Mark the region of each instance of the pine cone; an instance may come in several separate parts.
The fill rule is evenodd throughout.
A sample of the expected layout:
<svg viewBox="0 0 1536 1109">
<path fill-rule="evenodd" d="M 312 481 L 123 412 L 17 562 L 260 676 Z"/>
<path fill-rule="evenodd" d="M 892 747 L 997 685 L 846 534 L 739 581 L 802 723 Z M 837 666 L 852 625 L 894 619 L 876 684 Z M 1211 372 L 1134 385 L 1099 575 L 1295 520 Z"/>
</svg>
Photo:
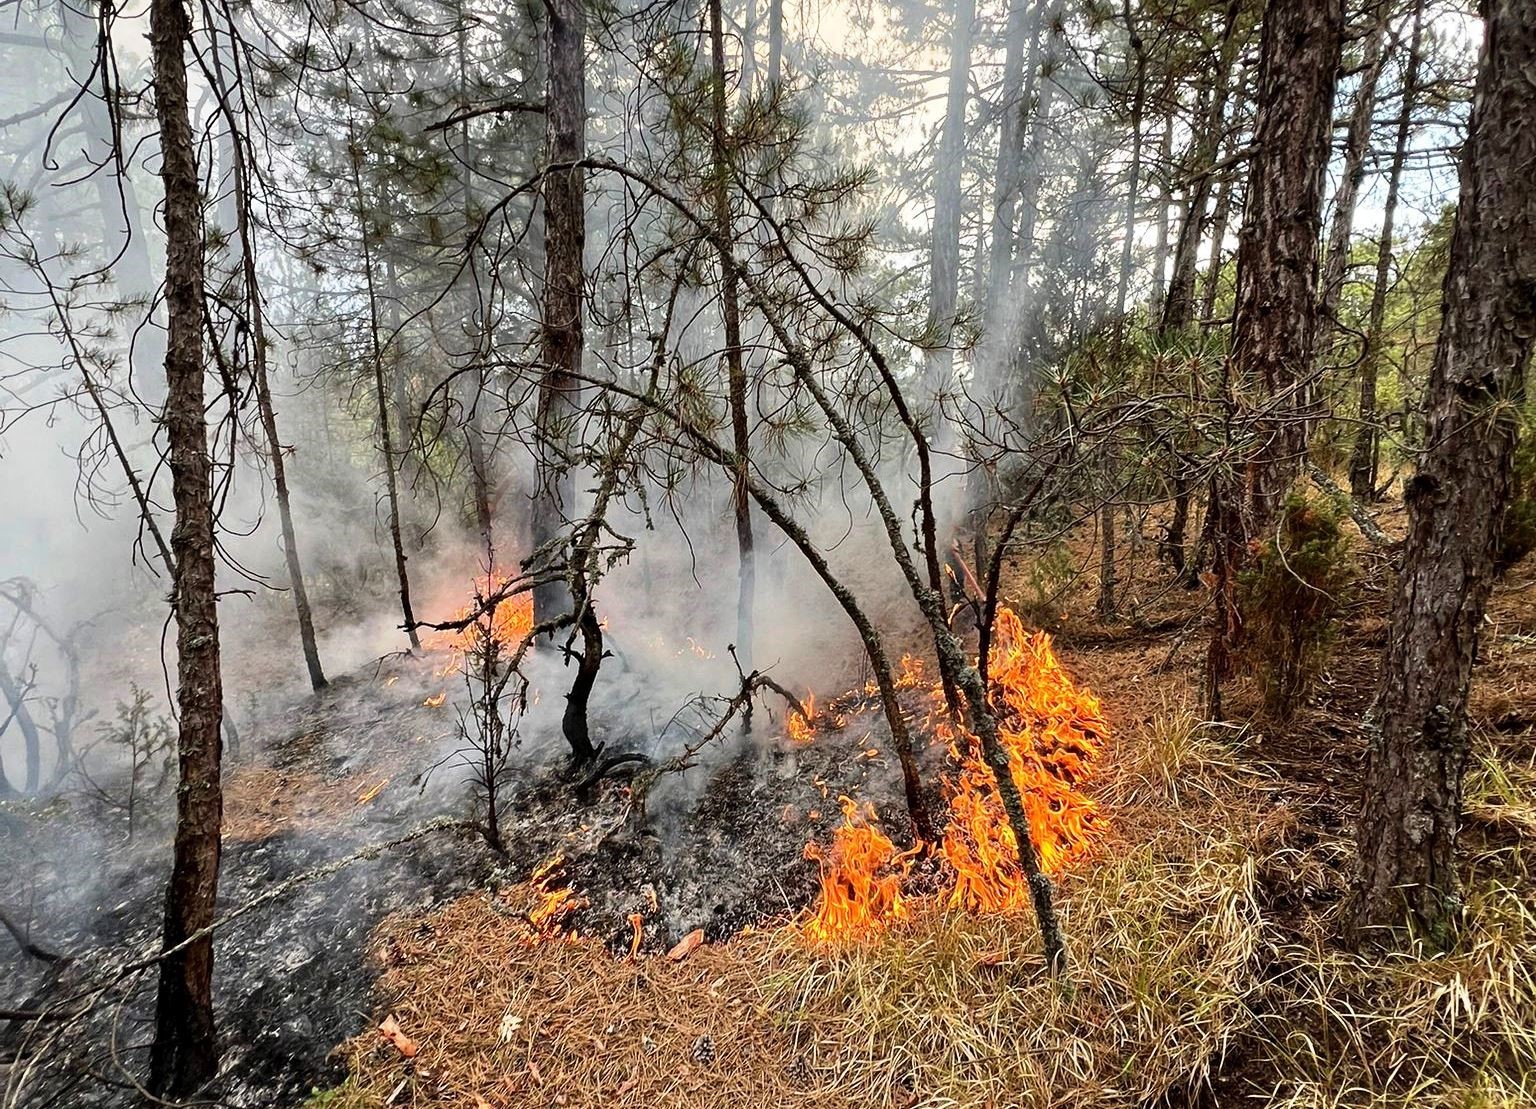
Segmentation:
<svg viewBox="0 0 1536 1109">
<path fill-rule="evenodd" d="M 694 1042 L 691 1051 L 691 1057 L 697 1063 L 703 1065 L 710 1065 L 716 1060 L 716 1049 L 712 1039 L 708 1034 L 699 1036 Z"/>
<path fill-rule="evenodd" d="M 786 1067 L 786 1076 L 790 1082 L 799 1087 L 807 1088 L 813 1085 L 813 1074 L 810 1064 L 804 1055 L 795 1057 Z"/>
</svg>

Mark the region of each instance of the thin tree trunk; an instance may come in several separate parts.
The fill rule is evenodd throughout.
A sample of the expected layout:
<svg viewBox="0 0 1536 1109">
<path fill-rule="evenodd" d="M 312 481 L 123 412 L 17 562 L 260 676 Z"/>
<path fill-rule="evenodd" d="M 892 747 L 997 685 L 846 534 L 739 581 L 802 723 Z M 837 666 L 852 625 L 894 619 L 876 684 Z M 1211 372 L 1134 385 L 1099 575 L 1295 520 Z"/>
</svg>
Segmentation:
<svg viewBox="0 0 1536 1109">
<path fill-rule="evenodd" d="M 298 624 L 301 648 L 312 689 L 318 692 L 327 685 L 319 655 L 314 624 L 297 543 L 283 451 L 270 390 L 264 322 L 264 306 L 257 275 L 249 193 L 249 176 L 244 147 L 244 136 L 235 132 L 236 121 L 230 118 L 233 193 L 249 319 L 251 324 L 252 368 L 258 410 L 271 463 L 283 548 Z"/>
<path fill-rule="evenodd" d="M 1162 306 L 1159 328 L 1161 334 L 1173 333 L 1188 325 L 1194 314 L 1195 278 L 1200 243 L 1207 224 L 1207 209 L 1215 175 L 1210 169 L 1216 162 L 1222 143 L 1231 78 L 1239 42 L 1236 27 L 1241 0 L 1232 0 L 1227 10 L 1222 39 L 1217 55 L 1217 73 L 1189 170 L 1194 175 L 1189 185 L 1174 251 L 1174 259 L 1167 294 Z M 1218 207 L 1225 208 L 1225 191 Z M 1224 220 L 1220 237 L 1226 233 Z M 1215 249 L 1219 258 L 1219 237 Z"/>
<path fill-rule="evenodd" d="M 585 217 L 585 177 L 582 168 L 556 170 L 546 174 L 543 185 L 545 275 L 541 329 L 542 378 L 539 387 L 535 428 L 536 486 L 533 497 L 531 526 L 534 554 L 558 547 L 568 514 L 574 511 L 575 485 L 572 470 L 562 446 L 576 431 L 574 426 L 580 403 L 584 337 L 583 322 Z M 582 159 L 585 148 L 585 0 L 553 0 L 547 5 L 549 38 L 546 107 L 548 163 L 562 164 Z M 570 612 L 573 603 L 566 585 L 555 581 L 534 589 L 534 619 L 538 624 Z"/>
<path fill-rule="evenodd" d="M 1365 162 L 1370 149 L 1371 132 L 1379 81 L 1385 60 L 1384 40 L 1389 32 L 1384 16 L 1370 31 L 1359 84 L 1354 100 L 1346 134 L 1341 177 L 1335 197 L 1322 280 L 1320 356 L 1325 356 L 1335 329 L 1337 305 L 1347 276 L 1354 214 L 1365 173 Z"/>
<path fill-rule="evenodd" d="M 471 477 L 477 528 L 488 573 L 495 568 L 492 459 L 487 454 L 480 403 L 485 384 L 476 374 L 466 416 L 464 430 Z M 465 334 L 473 338 L 473 356 L 477 361 L 481 358 L 483 333 L 479 320 L 478 272 L 475 252 L 471 250 L 467 259 L 462 298 Z M 466 118 L 460 125 L 460 159 L 461 215 L 466 236 L 475 225 L 472 175 L 475 155 L 470 142 L 469 122 Z M 468 40 L 468 20 L 463 1 L 458 1 L 456 42 L 461 95 L 466 98 L 461 103 L 461 111 L 469 108 Z"/>
<path fill-rule="evenodd" d="M 1158 151 L 1158 199 L 1156 225 L 1156 238 L 1149 305 L 1150 314 L 1159 316 L 1166 292 L 1170 225 L 1172 147 L 1174 116 L 1171 110 L 1165 120 Z"/>
<path fill-rule="evenodd" d="M 1366 939 L 1406 924 L 1435 943 L 1449 943 L 1460 911 L 1456 851 L 1463 775 L 1468 755 L 1466 703 L 1479 632 L 1493 579 L 1492 549 L 1511 495 L 1511 467 L 1518 434 L 1518 410 L 1536 328 L 1536 140 L 1536 5 L 1529 0 L 1486 0 L 1482 7 L 1485 32 L 1471 120 L 1462 153 L 1460 198 L 1443 293 L 1442 320 L 1426 397 L 1425 452 L 1405 491 L 1410 525 L 1397 586 L 1378 702 L 1379 728 L 1370 737 L 1358 834 L 1361 868 L 1352 921 Z"/>
<path fill-rule="evenodd" d="M 962 183 L 965 149 L 965 125 L 975 0 L 956 0 L 951 31 L 950 54 L 945 111 L 934 167 L 934 213 L 930 244 L 930 281 L 926 339 L 931 345 L 926 358 L 927 391 L 931 397 L 942 396 L 952 386 L 954 357 L 953 344 L 958 308 L 960 248 L 963 197 Z"/>
<path fill-rule="evenodd" d="M 1059 58 L 1057 27 L 1062 13 L 1063 0 L 1054 0 L 1043 15 L 1041 52 L 1044 61 L 1039 71 L 1033 70 L 1025 76 L 1033 82 L 1034 96 L 1025 96 L 1026 104 L 1033 99 L 1033 121 L 1021 173 L 1019 209 L 1020 223 L 1016 238 L 1013 282 L 1014 288 L 1027 289 L 1034 260 L 1036 230 L 1039 219 L 1039 198 L 1045 175 L 1044 158 L 1056 83 L 1053 75 Z"/>
<path fill-rule="evenodd" d="M 1133 18 L 1130 0 L 1125 0 L 1123 11 L 1130 46 L 1135 58 L 1130 122 L 1131 136 L 1131 159 L 1127 177 L 1127 185 L 1115 303 L 1115 344 L 1117 353 L 1123 343 L 1126 329 L 1126 312 L 1133 257 L 1138 197 L 1141 181 L 1143 154 L 1143 119 L 1146 97 L 1146 74 L 1147 60 L 1144 46 Z"/>
<path fill-rule="evenodd" d="M 1258 443 L 1246 453 L 1246 472 L 1223 472 L 1213 484 L 1211 511 L 1217 521 L 1215 602 L 1216 614 L 1207 661 L 1208 709 L 1214 714 L 1220 710 L 1220 689 L 1241 635 L 1241 616 L 1235 598 L 1237 576 L 1246 566 L 1250 541 L 1268 532 L 1284 496 L 1305 458 L 1313 412 L 1311 374 L 1317 300 L 1317 259 L 1324 177 L 1331 150 L 1332 108 L 1344 21 L 1342 0 L 1271 0 L 1265 11 L 1255 138 L 1239 251 L 1232 349 L 1225 368 L 1228 435 L 1250 434 Z M 1256 397 L 1264 412 L 1235 423 Z"/>
<path fill-rule="evenodd" d="M 349 141 L 353 180 L 356 196 L 361 250 L 369 318 L 369 330 L 381 451 L 384 465 L 389 522 L 403 623 L 411 650 L 419 650 L 421 646 L 411 600 L 410 585 L 401 527 L 396 462 L 390 427 L 390 408 L 385 379 L 386 352 L 382 342 L 367 213 L 361 175 L 363 152 L 353 129 L 349 125 Z"/>
<path fill-rule="evenodd" d="M 743 364 L 738 279 L 730 255 L 735 238 L 729 188 L 731 173 L 726 114 L 727 110 L 722 0 L 709 0 L 712 73 L 711 86 L 711 149 L 713 165 L 712 195 L 722 283 L 722 306 L 733 448 L 737 469 L 733 479 L 732 500 L 739 559 L 736 647 L 744 670 L 753 670 L 755 559 L 750 500 L 746 492 L 746 473 L 750 458 L 747 410 L 747 379 Z"/>
<path fill-rule="evenodd" d="M 220 724 L 222 691 L 217 603 L 211 462 L 205 420 L 203 346 L 204 280 L 203 227 L 195 141 L 191 128 L 184 49 L 192 30 L 183 0 L 151 0 L 150 31 L 164 201 L 163 217 L 166 236 L 167 394 L 162 420 L 167 434 L 176 518 L 171 540 L 175 566 L 173 602 L 177 632 L 180 771 L 172 868 L 166 895 L 162 945 L 173 949 L 213 922 L 220 864 L 222 809 Z M 212 998 L 213 942 L 206 936 L 161 961 L 148 1082 L 149 1092 L 164 1099 L 189 1096 L 216 1076 L 218 1053 Z"/>
<path fill-rule="evenodd" d="M 1215 302 L 1219 291 L 1226 238 L 1234 205 L 1237 177 L 1235 167 L 1228 166 L 1220 175 L 1211 223 L 1211 233 L 1205 280 L 1202 291 L 1200 320 L 1212 321 L 1215 311 Z M 1241 122 L 1251 71 L 1244 69 L 1232 106 L 1231 117 L 1227 127 L 1228 136 L 1223 155 L 1230 158 L 1236 151 L 1241 134 Z"/>
<path fill-rule="evenodd" d="M 0 691 L 4 696 L 9 707 L 7 722 L 14 720 L 22 732 L 24 744 L 24 769 L 23 792 L 29 796 L 35 795 L 41 786 L 41 738 L 34 719 L 25 701 L 27 689 L 17 683 L 4 665 L 0 663 Z"/>
<path fill-rule="evenodd" d="M 1358 424 L 1350 465 L 1351 494 L 1362 502 L 1374 500 L 1379 447 L 1379 430 L 1376 425 L 1376 392 L 1381 361 L 1387 297 L 1389 290 L 1395 218 L 1408 142 L 1411 134 L 1417 91 L 1422 33 L 1423 3 L 1415 5 L 1411 39 L 1401 95 L 1401 105 L 1397 123 L 1375 271 L 1375 276 L 1361 361 Z"/>
</svg>

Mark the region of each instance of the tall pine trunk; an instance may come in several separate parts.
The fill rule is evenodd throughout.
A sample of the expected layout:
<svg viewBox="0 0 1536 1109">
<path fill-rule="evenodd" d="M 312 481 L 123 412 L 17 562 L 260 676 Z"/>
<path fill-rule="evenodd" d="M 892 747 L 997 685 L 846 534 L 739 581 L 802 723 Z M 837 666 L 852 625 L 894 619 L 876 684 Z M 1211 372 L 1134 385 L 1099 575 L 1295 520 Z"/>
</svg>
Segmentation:
<svg viewBox="0 0 1536 1109">
<path fill-rule="evenodd" d="M 1334 208 L 1325 256 L 1321 293 L 1319 355 L 1327 356 L 1328 339 L 1335 330 L 1337 305 L 1347 276 L 1354 214 L 1365 173 L 1365 164 L 1369 151 L 1378 84 L 1385 60 L 1384 40 L 1389 30 L 1383 17 L 1369 31 L 1360 82 L 1356 92 L 1346 133 L 1341 178 L 1334 200 Z"/>
<path fill-rule="evenodd" d="M 396 455 L 390 427 L 390 403 L 385 380 L 386 349 L 382 340 L 366 203 L 361 173 L 363 153 L 354 131 L 349 128 L 349 150 L 356 201 L 368 318 L 370 349 L 381 450 L 384 465 L 389 524 L 403 624 L 411 650 L 419 650 L 421 645 L 414 616 L 401 523 Z"/>
<path fill-rule="evenodd" d="M 584 338 L 583 325 L 585 222 L 585 174 L 581 168 L 548 169 L 543 182 L 545 267 L 541 329 L 541 371 L 535 425 L 536 484 L 532 506 L 531 532 L 534 551 L 548 554 L 559 545 L 568 515 L 574 512 L 575 479 L 564 448 L 574 434 L 580 404 Z M 585 0 L 553 0 L 548 4 L 547 113 L 547 164 L 558 167 L 580 160 L 585 154 Z M 539 585 L 533 592 L 535 622 L 540 623 L 572 611 L 569 586 L 559 581 Z"/>
<path fill-rule="evenodd" d="M 1367 939 L 1405 924 L 1435 943 L 1450 941 L 1460 906 L 1456 851 L 1463 775 L 1468 755 L 1466 704 L 1479 630 L 1493 578 L 1492 548 L 1509 501 L 1520 402 L 1536 327 L 1536 128 L 1536 4 L 1531 0 L 1484 0 L 1485 35 L 1472 113 L 1462 154 L 1460 198 L 1443 293 L 1442 320 L 1426 398 L 1425 446 L 1418 471 L 1405 488 L 1410 523 L 1396 593 L 1377 709 L 1379 727 L 1370 738 L 1359 827 L 1360 874 L 1352 921 Z"/>
<path fill-rule="evenodd" d="M 1217 74 L 1188 169 L 1192 175 L 1174 248 L 1174 260 L 1159 325 L 1161 333 L 1174 332 L 1188 325 L 1194 314 L 1195 278 L 1200 242 L 1206 227 L 1206 215 L 1214 179 L 1217 175 L 1213 170 L 1222 144 L 1230 82 L 1239 41 L 1235 26 L 1240 10 L 1238 0 L 1232 0 L 1227 10 L 1221 42 L 1217 55 Z"/>
<path fill-rule="evenodd" d="M 711 52 L 711 113 L 712 201 L 722 286 L 722 304 L 728 384 L 728 396 L 735 461 L 732 499 L 739 560 L 736 648 L 744 671 L 753 670 L 755 560 L 750 501 L 746 487 L 750 443 L 747 413 L 747 378 L 743 363 L 738 277 L 731 258 L 735 238 L 730 196 L 731 163 L 727 132 L 727 107 L 722 0 L 708 0 Z"/>
<path fill-rule="evenodd" d="M 1239 252 L 1232 344 L 1226 375 L 1229 420 L 1241 420 L 1258 445 L 1248 450 L 1243 473 L 1234 468 L 1213 485 L 1216 538 L 1216 614 L 1207 662 L 1208 710 L 1220 713 L 1220 690 L 1242 631 L 1235 596 L 1237 574 L 1245 567 L 1250 541 L 1269 531 L 1286 491 L 1303 465 L 1313 412 L 1312 351 L 1315 329 L 1318 253 L 1325 171 L 1331 151 L 1332 111 L 1344 20 L 1342 0 L 1271 0 L 1265 8 L 1255 138 Z"/>
<path fill-rule="evenodd" d="M 929 395 L 940 396 L 952 386 L 954 330 L 958 309 L 960 249 L 963 197 L 962 183 L 965 149 L 965 127 L 975 0 L 956 0 L 952 25 L 945 111 L 934 166 L 934 210 L 930 246 L 929 302 L 926 335 L 932 345 L 925 360 Z"/>
<path fill-rule="evenodd" d="M 233 195 L 252 344 L 252 368 L 258 412 L 270 460 L 284 556 L 297 619 L 301 649 L 312 689 L 318 692 L 327 685 L 319 655 L 314 623 L 296 536 L 284 458 L 270 386 L 264 306 L 256 268 L 253 217 L 250 208 L 250 177 L 243 134 L 236 132 L 236 120 L 229 119 Z"/>
<path fill-rule="evenodd" d="M 1391 268 L 1395 218 L 1416 99 L 1422 35 L 1423 4 L 1415 5 L 1413 26 L 1396 128 L 1376 264 L 1374 283 L 1361 362 L 1358 426 L 1350 464 L 1350 482 L 1352 495 L 1361 500 L 1374 500 L 1379 447 L 1379 431 L 1376 425 L 1376 398 Z"/>
<path fill-rule="evenodd" d="M 167 392 L 161 420 L 166 431 L 176 519 L 170 542 L 175 564 L 173 603 L 177 634 L 177 684 L 179 778 L 172 869 L 166 894 L 162 947 L 174 950 L 213 923 L 221 854 L 222 793 L 220 733 L 222 690 L 217 602 L 211 461 L 205 419 L 203 325 L 204 303 L 203 222 L 195 142 L 190 122 L 185 50 L 192 28 L 183 0 L 151 0 L 150 35 L 164 200 L 167 333 L 165 365 Z M 216 1076 L 218 1055 L 212 996 L 213 940 L 205 934 L 160 962 L 148 1090 L 162 1099 L 189 1096 Z"/>
</svg>

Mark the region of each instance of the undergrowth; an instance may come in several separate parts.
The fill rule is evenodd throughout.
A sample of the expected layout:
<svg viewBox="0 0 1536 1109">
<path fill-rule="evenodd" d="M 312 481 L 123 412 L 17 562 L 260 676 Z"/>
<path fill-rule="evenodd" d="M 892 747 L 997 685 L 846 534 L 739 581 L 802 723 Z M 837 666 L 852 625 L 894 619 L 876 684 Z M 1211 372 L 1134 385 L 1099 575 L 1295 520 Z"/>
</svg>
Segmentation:
<svg viewBox="0 0 1536 1109">
<path fill-rule="evenodd" d="M 1300 817 L 1275 782 L 1244 765 L 1239 733 L 1207 724 L 1193 711 L 1170 702 L 1119 740 L 1099 792 L 1115 832 L 1093 859 L 1063 880 L 1061 906 L 1073 963 L 1066 991 L 1044 974 L 1034 922 L 1026 915 L 973 916 L 927 909 L 872 940 L 840 946 L 811 945 L 793 928 L 746 933 L 675 963 L 655 956 L 623 961 L 587 939 L 529 942 L 516 905 L 476 894 L 425 917 L 393 919 L 380 933 L 382 1005 L 422 1047 L 411 1065 L 372 1032 L 348 1045 L 351 1079 L 312 1104 L 337 1109 L 419 1104 L 615 1106 L 898 1106 L 903 1108 L 1180 1104 L 1209 1082 L 1241 1104 L 1325 1109 L 1419 1105 L 1480 1109 L 1536 1105 L 1536 887 L 1528 867 L 1536 775 L 1486 750 L 1468 779 L 1469 817 L 1487 832 L 1469 857 L 1466 923 L 1455 951 L 1360 954 L 1334 942 L 1336 902 L 1267 912 L 1266 886 L 1342 890 L 1353 851 L 1344 839 L 1299 835 Z"/>
</svg>

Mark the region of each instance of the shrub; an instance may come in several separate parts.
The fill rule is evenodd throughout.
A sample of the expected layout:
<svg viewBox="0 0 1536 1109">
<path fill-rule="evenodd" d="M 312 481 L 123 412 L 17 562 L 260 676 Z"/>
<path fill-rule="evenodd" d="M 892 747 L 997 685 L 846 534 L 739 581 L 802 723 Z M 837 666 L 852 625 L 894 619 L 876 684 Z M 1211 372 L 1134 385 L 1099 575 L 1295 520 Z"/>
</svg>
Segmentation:
<svg viewBox="0 0 1536 1109">
<path fill-rule="evenodd" d="M 1244 622 L 1243 664 L 1257 679 L 1262 693 L 1264 716 L 1279 723 L 1290 719 L 1296 707 L 1322 669 L 1355 572 L 1336 508 L 1300 492 L 1291 492 L 1283 506 L 1276 534 L 1260 541 L 1253 566 L 1239 577 L 1239 600 Z"/>
</svg>

